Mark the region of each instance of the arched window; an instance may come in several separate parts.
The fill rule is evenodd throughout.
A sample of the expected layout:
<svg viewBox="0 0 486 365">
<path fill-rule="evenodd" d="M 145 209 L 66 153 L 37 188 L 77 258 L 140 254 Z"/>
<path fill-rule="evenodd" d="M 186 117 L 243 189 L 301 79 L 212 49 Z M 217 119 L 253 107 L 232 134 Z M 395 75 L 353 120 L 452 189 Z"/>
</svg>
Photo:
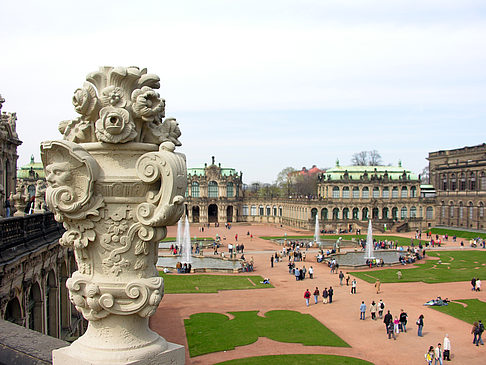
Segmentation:
<svg viewBox="0 0 486 365">
<path fill-rule="evenodd" d="M 406 186 L 403 186 L 401 189 L 401 198 L 407 198 L 408 196 L 408 190 Z"/>
<path fill-rule="evenodd" d="M 469 176 L 469 190 L 474 191 L 476 190 L 476 178 L 475 173 L 471 172 Z"/>
<path fill-rule="evenodd" d="M 473 220 L 473 204 L 474 203 L 470 202 L 468 204 L 468 218 L 469 220 Z"/>
<path fill-rule="evenodd" d="M 450 203 L 449 213 L 449 217 L 452 218 L 454 217 L 454 206 L 452 200 Z"/>
<path fill-rule="evenodd" d="M 372 211 L 372 219 L 378 219 L 379 217 L 379 209 L 377 208 L 373 208 Z"/>
<path fill-rule="evenodd" d="M 364 187 L 362 190 L 362 198 L 369 198 L 369 189 L 368 187 Z"/>
<path fill-rule="evenodd" d="M 441 218 L 445 218 L 446 208 L 444 201 L 442 201 L 441 204 Z"/>
<path fill-rule="evenodd" d="M 348 199 L 346 198 L 350 198 L 350 192 L 349 187 L 344 187 L 342 193 L 342 197 Z"/>
<path fill-rule="evenodd" d="M 402 207 L 400 213 L 400 218 L 402 219 L 406 219 L 407 217 L 407 209 L 406 207 Z"/>
<path fill-rule="evenodd" d="M 328 218 L 328 210 L 327 208 L 323 208 L 321 211 L 321 219 L 323 220 L 327 220 Z"/>
<path fill-rule="evenodd" d="M 388 218 L 389 213 L 389 209 L 386 207 L 382 209 L 382 219 L 388 219 L 389 217 Z"/>
<path fill-rule="evenodd" d="M 481 191 L 485 191 L 486 189 L 486 176 L 484 172 L 481 172 L 480 177 L 480 189 Z"/>
<path fill-rule="evenodd" d="M 349 219 L 349 208 L 344 208 L 343 211 L 343 219 L 347 219 L 345 220 Z"/>
<path fill-rule="evenodd" d="M 277 216 L 278 214 L 277 207 L 275 206 L 273 206 L 273 216 Z"/>
<path fill-rule="evenodd" d="M 352 218 L 357 220 L 358 218 L 359 220 L 359 209 L 357 208 L 353 208 L 352 214 Z"/>
<path fill-rule="evenodd" d="M 459 186 L 459 190 L 461 191 L 465 191 L 466 189 L 466 177 L 465 173 L 461 173 L 460 177 Z"/>
<path fill-rule="evenodd" d="M 415 206 L 412 206 L 410 210 L 410 218 L 416 218 L 417 214 L 417 210 Z"/>
<path fill-rule="evenodd" d="M 367 220 L 368 218 L 368 208 L 363 208 L 362 211 L 362 220 Z"/>
<path fill-rule="evenodd" d="M 459 202 L 459 218 L 462 219 L 463 219 L 464 215 L 464 207 L 462 202 L 463 201 Z"/>
<path fill-rule="evenodd" d="M 398 209 L 397 207 L 393 207 L 392 210 L 392 218 L 396 220 L 397 218 L 398 220 Z"/>
<path fill-rule="evenodd" d="M 378 187 L 374 187 L 372 193 L 372 197 L 375 198 L 379 198 L 380 196 L 380 191 Z"/>
<path fill-rule="evenodd" d="M 432 206 L 428 206 L 426 209 L 426 219 L 429 220 L 433 219 L 433 217 L 434 213 L 433 208 Z"/>
<path fill-rule="evenodd" d="M 317 208 L 312 208 L 311 211 L 311 217 L 314 221 L 317 214 L 318 211 Z"/>
<path fill-rule="evenodd" d="M 270 206 L 266 206 L 266 215 L 269 216 L 271 215 L 271 207 Z"/>
<path fill-rule="evenodd" d="M 418 197 L 417 196 L 417 188 L 416 186 L 412 186 L 410 190 L 410 194 L 412 198 Z"/>
<path fill-rule="evenodd" d="M 441 184 L 442 182 L 441 186 L 442 190 L 446 191 L 447 189 L 447 175 L 445 174 L 442 175 Z"/>
<path fill-rule="evenodd" d="M 398 198 L 399 194 L 398 193 L 398 187 L 393 187 L 392 190 L 392 198 Z"/>
<path fill-rule="evenodd" d="M 264 208 L 263 206 L 259 206 L 259 214 L 260 216 L 264 216 Z"/>
<path fill-rule="evenodd" d="M 208 197 L 211 198 L 218 198 L 218 185 L 216 181 L 210 181 L 208 185 Z"/>
<path fill-rule="evenodd" d="M 228 182 L 226 185 L 226 189 L 227 195 L 228 198 L 232 198 L 234 196 L 234 192 L 233 187 L 234 187 L 232 182 Z"/>
<path fill-rule="evenodd" d="M 479 217 L 482 218 L 484 217 L 484 204 L 483 202 L 479 202 Z"/>
<path fill-rule="evenodd" d="M 339 210 L 338 208 L 334 208 L 333 211 L 333 220 L 338 220 L 339 218 Z"/>
<path fill-rule="evenodd" d="M 336 199 L 340 198 L 340 191 L 339 187 L 335 186 L 334 188 L 333 186 L 332 194 L 332 198 Z"/>
<path fill-rule="evenodd" d="M 199 183 L 197 182 L 192 182 L 191 187 L 191 195 L 196 198 L 200 197 Z"/>
<path fill-rule="evenodd" d="M 359 199 L 360 195 L 359 188 L 357 187 L 353 187 L 352 198 L 355 199 Z"/>
<path fill-rule="evenodd" d="M 389 198 L 389 189 L 388 187 L 384 187 L 382 190 L 382 197 L 385 198 Z"/>
<path fill-rule="evenodd" d="M 456 175 L 455 174 L 451 174 L 450 185 L 450 189 L 451 191 L 455 191 L 457 187 Z"/>
</svg>

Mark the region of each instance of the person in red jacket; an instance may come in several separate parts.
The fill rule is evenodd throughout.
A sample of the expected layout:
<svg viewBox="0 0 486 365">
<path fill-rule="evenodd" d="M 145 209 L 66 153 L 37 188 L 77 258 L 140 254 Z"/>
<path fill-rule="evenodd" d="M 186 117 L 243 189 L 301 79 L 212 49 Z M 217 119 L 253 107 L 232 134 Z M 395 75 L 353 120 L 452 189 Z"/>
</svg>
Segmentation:
<svg viewBox="0 0 486 365">
<path fill-rule="evenodd" d="M 310 289 L 306 289 L 305 294 L 304 292 L 304 297 L 306 302 L 306 306 L 309 306 L 309 302 L 311 295 L 310 291 L 308 290 Z"/>
</svg>

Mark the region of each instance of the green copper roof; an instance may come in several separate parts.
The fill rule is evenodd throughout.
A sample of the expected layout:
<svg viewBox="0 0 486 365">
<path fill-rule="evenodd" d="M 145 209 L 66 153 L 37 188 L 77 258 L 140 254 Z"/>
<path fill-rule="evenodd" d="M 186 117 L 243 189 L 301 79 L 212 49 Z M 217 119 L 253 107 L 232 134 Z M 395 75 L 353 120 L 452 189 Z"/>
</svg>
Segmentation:
<svg viewBox="0 0 486 365">
<path fill-rule="evenodd" d="M 32 161 L 28 164 L 21 167 L 17 170 L 17 178 L 21 179 L 32 178 L 45 178 L 45 175 L 43 166 L 42 162 L 34 162 L 34 158 L 32 155 L 31 160 Z M 31 176 L 30 173 L 31 169 L 35 172 L 36 176 Z"/>
<path fill-rule="evenodd" d="M 205 174 L 206 168 L 188 168 L 187 171 L 188 176 L 189 174 L 193 176 L 205 176 Z M 221 172 L 221 175 L 224 176 L 236 175 L 238 174 L 234 168 L 219 168 Z"/>
<path fill-rule="evenodd" d="M 332 180 L 341 180 L 346 172 L 348 173 L 349 179 L 356 180 L 360 180 L 361 176 L 366 172 L 369 178 L 373 175 L 378 175 L 378 177 L 382 177 L 386 172 L 391 180 L 400 180 L 405 170 L 408 179 L 413 180 L 418 180 L 417 175 L 406 169 L 400 166 L 341 166 L 337 165 L 336 167 L 326 170 L 323 176 Z"/>
</svg>

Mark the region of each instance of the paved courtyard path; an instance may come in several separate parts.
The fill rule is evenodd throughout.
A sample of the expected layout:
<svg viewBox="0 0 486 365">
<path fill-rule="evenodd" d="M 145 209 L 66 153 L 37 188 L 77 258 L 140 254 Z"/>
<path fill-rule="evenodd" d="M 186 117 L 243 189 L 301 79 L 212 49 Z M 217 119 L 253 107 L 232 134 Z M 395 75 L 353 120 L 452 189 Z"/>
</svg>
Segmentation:
<svg viewBox="0 0 486 365">
<path fill-rule="evenodd" d="M 238 243 L 245 243 L 245 258 L 255 257 L 255 274 L 270 278 L 275 288 L 255 290 L 232 290 L 206 294 L 166 294 L 150 322 L 151 328 L 168 340 L 186 346 L 186 364 L 209 364 L 232 359 L 254 356 L 277 354 L 331 354 L 351 356 L 371 361 L 376 365 L 425 364 L 424 355 L 429 347 L 443 342 L 444 335 L 448 332 L 452 347 L 452 364 L 485 364 L 486 346 L 477 347 L 472 345 L 471 325 L 422 305 L 427 301 L 438 296 L 452 300 L 475 298 L 486 301 L 486 292 L 473 293 L 468 282 L 445 283 L 439 284 L 411 283 L 382 284 L 380 294 L 376 293 L 375 286 L 357 278 L 357 295 L 350 294 L 350 287 L 340 286 L 338 276 L 330 273 L 327 265 L 316 263 L 314 252 L 310 251 L 305 262 L 297 262 L 297 267 L 304 265 L 308 268 L 312 265 L 315 271 L 314 278 L 297 281 L 288 272 L 288 258 L 270 268 L 270 255 L 281 248 L 277 244 L 257 237 L 271 235 L 312 235 L 312 232 L 271 225 L 233 225 L 232 230 L 212 227 L 201 233 L 197 227 L 191 227 L 191 236 L 214 237 L 217 233 L 222 237 L 226 236 L 224 251 L 228 242 L 235 244 L 235 234 L 238 234 Z M 255 343 L 228 351 L 209 354 L 191 358 L 189 356 L 183 320 L 196 313 L 205 312 L 225 312 L 258 310 L 262 315 L 271 310 L 294 310 L 303 313 L 309 313 L 349 344 L 352 348 L 320 347 L 278 342 L 262 337 Z M 359 321 L 359 305 L 363 299 L 368 307 L 373 299 L 377 303 L 381 298 L 385 302 L 385 310 L 390 310 L 393 316 L 398 315 L 403 308 L 409 315 L 408 332 L 399 334 L 396 341 L 388 340 L 382 320 L 371 321 L 368 311 L 366 321 Z M 307 287 L 312 291 L 317 285 L 321 291 L 326 287 L 332 286 L 335 292 L 332 304 L 319 304 L 306 307 L 303 295 Z M 424 315 L 424 337 L 418 337 L 415 321 L 420 314 Z M 448 241 L 446 249 L 459 249 L 459 244 Z M 176 227 L 169 227 L 168 236 L 176 236 Z M 413 233 L 401 234 L 410 238 Z M 251 240 L 247 233 L 254 235 Z"/>
</svg>

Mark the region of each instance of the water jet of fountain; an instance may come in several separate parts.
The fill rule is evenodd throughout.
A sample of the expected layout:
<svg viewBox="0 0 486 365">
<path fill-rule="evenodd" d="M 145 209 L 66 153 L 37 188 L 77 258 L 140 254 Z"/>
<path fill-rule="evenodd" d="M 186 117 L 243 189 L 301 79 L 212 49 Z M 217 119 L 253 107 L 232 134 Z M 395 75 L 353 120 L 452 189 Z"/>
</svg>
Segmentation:
<svg viewBox="0 0 486 365">
<path fill-rule="evenodd" d="M 181 262 L 189 264 L 192 263 L 192 252 L 191 240 L 189 222 L 187 215 L 186 218 L 184 228 L 184 232 L 182 242 L 182 247 Z"/>
<path fill-rule="evenodd" d="M 320 230 L 319 225 L 318 216 L 316 213 L 315 228 L 315 232 L 314 239 L 316 246 L 320 247 L 321 244 L 320 239 Z"/>
<path fill-rule="evenodd" d="M 365 255 L 364 259 L 374 259 L 374 248 L 372 230 L 372 222 L 370 218 L 369 222 L 367 235 L 366 242 Z"/>
</svg>

